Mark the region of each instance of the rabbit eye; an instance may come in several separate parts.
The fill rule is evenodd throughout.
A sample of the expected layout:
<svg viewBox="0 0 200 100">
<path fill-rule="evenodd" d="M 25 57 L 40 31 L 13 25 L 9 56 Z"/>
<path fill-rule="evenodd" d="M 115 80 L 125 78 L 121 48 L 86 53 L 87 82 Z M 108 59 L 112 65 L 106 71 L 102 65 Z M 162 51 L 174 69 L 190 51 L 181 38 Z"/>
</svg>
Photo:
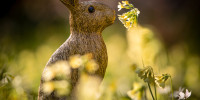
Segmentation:
<svg viewBox="0 0 200 100">
<path fill-rule="evenodd" d="M 89 13 L 91 13 L 95 12 L 95 8 L 92 6 L 91 5 L 88 9 Z"/>
</svg>

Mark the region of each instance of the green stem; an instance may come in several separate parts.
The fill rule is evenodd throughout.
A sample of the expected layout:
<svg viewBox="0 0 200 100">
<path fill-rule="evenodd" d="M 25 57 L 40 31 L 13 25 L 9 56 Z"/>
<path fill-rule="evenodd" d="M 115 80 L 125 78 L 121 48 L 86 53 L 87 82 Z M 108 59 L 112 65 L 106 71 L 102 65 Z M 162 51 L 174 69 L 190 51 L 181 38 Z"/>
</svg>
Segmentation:
<svg viewBox="0 0 200 100">
<path fill-rule="evenodd" d="M 155 96 L 156 100 L 157 100 L 157 94 L 155 82 L 154 81 L 154 86 Z"/>
<path fill-rule="evenodd" d="M 148 84 L 147 82 L 148 86 L 149 89 L 153 100 L 155 100 L 155 99 L 152 92 L 149 82 Z"/>
<path fill-rule="evenodd" d="M 154 85 L 154 89 L 155 95 L 156 100 L 157 100 L 157 92 L 156 88 L 155 79 L 154 73 L 153 72 L 154 83 L 153 81 Z"/>
<path fill-rule="evenodd" d="M 173 90 L 172 79 L 170 75 L 171 82 L 171 86 L 172 96 L 172 100 L 174 100 L 174 94 Z"/>
</svg>

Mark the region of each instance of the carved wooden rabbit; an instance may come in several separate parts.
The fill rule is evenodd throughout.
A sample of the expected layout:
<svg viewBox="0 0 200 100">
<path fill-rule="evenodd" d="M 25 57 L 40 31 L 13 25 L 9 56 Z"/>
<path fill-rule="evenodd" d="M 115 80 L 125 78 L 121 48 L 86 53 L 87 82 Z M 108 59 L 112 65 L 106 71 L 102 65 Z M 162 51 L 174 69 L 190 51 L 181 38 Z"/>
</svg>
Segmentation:
<svg viewBox="0 0 200 100">
<path fill-rule="evenodd" d="M 68 8 L 70 11 L 70 32 L 71 32 L 69 37 L 54 53 L 48 62 L 45 68 L 56 62 L 61 60 L 65 60 L 65 61 L 69 60 L 69 57 L 78 54 L 83 55 L 89 53 L 91 53 L 98 64 L 99 65 L 99 69 L 94 74 L 102 79 L 103 79 L 106 69 L 108 60 L 106 46 L 103 40 L 102 33 L 103 30 L 108 26 L 114 23 L 115 17 L 115 11 L 106 5 L 96 1 L 87 1 L 79 2 L 79 0 L 61 0 Z M 54 95 L 56 94 L 45 95 L 43 91 L 42 90 L 42 85 L 44 82 L 44 78 L 42 77 L 40 86 L 38 99 L 41 100 L 64 100 L 67 98 L 65 97 L 58 97 Z M 78 70 L 76 69 L 72 69 L 71 72 L 71 82 L 72 88 L 74 88 L 79 79 Z M 42 76 L 44 76 L 44 72 L 43 74 Z"/>
</svg>

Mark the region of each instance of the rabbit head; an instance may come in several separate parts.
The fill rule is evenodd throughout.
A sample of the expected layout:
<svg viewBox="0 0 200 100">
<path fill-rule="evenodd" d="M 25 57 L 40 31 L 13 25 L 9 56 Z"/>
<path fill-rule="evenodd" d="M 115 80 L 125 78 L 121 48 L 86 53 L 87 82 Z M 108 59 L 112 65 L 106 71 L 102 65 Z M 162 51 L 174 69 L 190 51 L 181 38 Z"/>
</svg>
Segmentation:
<svg viewBox="0 0 200 100">
<path fill-rule="evenodd" d="M 79 0 L 61 0 L 67 7 L 70 11 L 70 30 L 77 33 L 93 33 L 95 32 L 100 33 L 108 26 L 114 23 L 115 17 L 115 12 L 113 8 L 112 10 L 109 6 L 99 2 L 95 1 L 85 1 L 79 2 Z"/>
</svg>

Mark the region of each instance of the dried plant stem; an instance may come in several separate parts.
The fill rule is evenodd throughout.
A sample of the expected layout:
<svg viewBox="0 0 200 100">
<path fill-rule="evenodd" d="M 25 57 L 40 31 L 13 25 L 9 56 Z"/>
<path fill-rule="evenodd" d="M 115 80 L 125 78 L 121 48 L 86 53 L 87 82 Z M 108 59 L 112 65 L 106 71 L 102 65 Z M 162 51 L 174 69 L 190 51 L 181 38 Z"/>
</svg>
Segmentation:
<svg viewBox="0 0 200 100">
<path fill-rule="evenodd" d="M 153 92 L 152 91 L 149 83 L 147 83 L 148 85 L 149 90 L 151 94 L 153 100 L 155 100 L 154 95 L 153 97 Z"/>
<path fill-rule="evenodd" d="M 172 96 L 172 100 L 174 100 L 174 94 L 173 90 L 172 79 L 170 75 L 171 84 L 171 88 Z"/>
</svg>

